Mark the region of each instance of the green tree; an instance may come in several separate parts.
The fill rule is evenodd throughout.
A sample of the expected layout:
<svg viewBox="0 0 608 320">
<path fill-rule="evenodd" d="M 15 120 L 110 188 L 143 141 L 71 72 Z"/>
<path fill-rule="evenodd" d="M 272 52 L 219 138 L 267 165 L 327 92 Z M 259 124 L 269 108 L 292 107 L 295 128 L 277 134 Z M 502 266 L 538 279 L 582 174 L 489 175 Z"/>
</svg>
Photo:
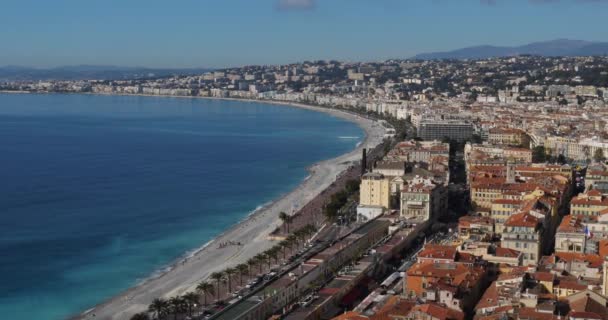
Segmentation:
<svg viewBox="0 0 608 320">
<path fill-rule="evenodd" d="M 264 261 L 267 263 L 268 267 L 268 269 L 271 269 L 272 257 L 272 256 L 268 250 L 262 254 L 263 260 Z"/>
<path fill-rule="evenodd" d="M 182 312 L 183 307 L 184 303 L 183 302 L 183 298 L 175 296 L 177 297 L 171 297 L 168 301 L 170 308 L 171 312 L 174 316 L 174 320 L 176 320 L 178 315 Z"/>
<path fill-rule="evenodd" d="M 243 283 L 243 275 L 247 274 L 248 276 L 249 272 L 249 266 L 246 264 L 240 264 L 236 266 L 236 270 L 238 271 L 239 275 L 239 280 L 241 287 Z"/>
<path fill-rule="evenodd" d="M 361 179 L 352 179 L 348 181 L 347 180 L 345 187 L 346 191 L 350 194 L 354 194 L 354 193 L 359 191 L 361 181 L 359 180 Z"/>
<path fill-rule="evenodd" d="M 532 151 L 532 161 L 535 163 L 543 163 L 547 161 L 547 158 L 546 151 L 544 147 L 545 146 L 536 146 Z"/>
<path fill-rule="evenodd" d="M 597 162 L 604 162 L 606 159 L 604 154 L 603 149 L 599 148 L 595 150 L 594 155 L 594 160 Z"/>
<path fill-rule="evenodd" d="M 150 318 L 148 314 L 149 313 L 142 312 L 140 313 L 135 314 L 129 319 L 132 320 L 149 320 Z"/>
<path fill-rule="evenodd" d="M 195 306 L 199 303 L 200 296 L 198 293 L 194 292 L 187 292 L 183 297 L 183 301 L 184 301 L 187 308 L 188 314 L 191 318 L 192 316 L 192 311 Z"/>
<path fill-rule="evenodd" d="M 168 303 L 165 299 L 159 298 L 155 298 L 149 306 L 148 311 L 154 314 L 154 318 L 157 319 L 163 319 L 166 314 L 167 314 L 168 308 L 169 307 Z"/>
<path fill-rule="evenodd" d="M 231 292 L 232 292 L 232 277 L 239 272 L 234 268 L 229 268 L 224 271 L 225 278 L 227 279 L 228 283 L 228 291 Z"/>
<path fill-rule="evenodd" d="M 204 305 L 207 305 L 207 295 L 209 295 L 214 296 L 215 294 L 214 286 L 212 284 L 205 281 L 202 281 L 197 285 L 196 290 L 203 295 L 204 303 Z"/>
<path fill-rule="evenodd" d="M 291 249 L 292 245 L 293 244 L 286 239 L 280 242 L 279 245 L 283 254 L 283 259 L 287 258 L 286 257 L 287 248 Z"/>
<path fill-rule="evenodd" d="M 220 283 L 223 278 L 223 273 L 219 272 L 215 272 L 210 275 L 210 278 L 215 281 L 217 285 L 216 290 L 217 297 L 219 298 L 220 292 Z"/>
<path fill-rule="evenodd" d="M 260 274 L 262 273 L 262 269 L 264 264 L 267 260 L 266 259 L 266 255 L 262 253 L 258 254 L 259 255 L 254 256 L 254 258 L 257 262 L 259 268 L 259 272 Z"/>
<path fill-rule="evenodd" d="M 475 144 L 480 144 L 482 143 L 482 139 L 481 135 L 477 134 L 473 134 L 471 138 L 471 142 Z"/>
<path fill-rule="evenodd" d="M 258 260 L 256 260 L 254 256 L 247 261 L 247 264 L 249 269 L 249 273 L 251 276 L 252 272 L 251 269 L 257 265 L 258 265 Z"/>
<path fill-rule="evenodd" d="M 279 217 L 281 221 L 282 219 L 283 224 L 286 228 L 286 233 L 289 233 L 289 229 L 292 218 L 291 216 L 286 213 L 282 211 L 279 213 Z"/>
<path fill-rule="evenodd" d="M 275 261 L 276 264 L 278 261 L 278 256 L 280 249 L 280 248 L 276 247 L 272 247 L 266 251 L 266 254 Z"/>
</svg>

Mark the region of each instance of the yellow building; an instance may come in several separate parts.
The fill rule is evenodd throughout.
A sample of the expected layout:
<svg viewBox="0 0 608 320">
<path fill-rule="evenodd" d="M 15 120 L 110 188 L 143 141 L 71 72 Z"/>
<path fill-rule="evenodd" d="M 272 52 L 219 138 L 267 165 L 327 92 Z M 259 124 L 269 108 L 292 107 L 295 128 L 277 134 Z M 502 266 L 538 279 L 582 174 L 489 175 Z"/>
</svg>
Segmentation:
<svg viewBox="0 0 608 320">
<path fill-rule="evenodd" d="M 530 142 L 528 135 L 522 130 L 513 128 L 493 128 L 489 130 L 488 140 L 491 144 L 506 145 L 517 146 L 521 146 L 528 147 Z"/>
<path fill-rule="evenodd" d="M 390 179 L 381 174 L 377 173 L 368 173 L 363 175 L 360 186 L 360 205 L 367 206 L 379 206 L 388 209 L 390 204 Z"/>
<path fill-rule="evenodd" d="M 595 190 L 591 190 L 572 199 L 571 204 L 570 215 L 599 216 L 601 211 L 608 209 L 608 198 L 602 195 L 599 191 Z"/>
<path fill-rule="evenodd" d="M 521 200 L 513 199 L 498 199 L 493 201 L 491 206 L 490 217 L 494 220 L 495 224 L 495 233 L 502 234 L 504 230 L 504 224 L 509 217 L 515 213 L 521 208 L 522 202 Z"/>
<path fill-rule="evenodd" d="M 490 183 L 478 182 L 471 185 L 471 190 L 470 192 L 471 200 L 475 208 L 480 208 L 491 209 L 493 202 L 498 199 L 502 199 L 504 197 L 502 195 L 505 188 L 503 183 Z"/>
</svg>

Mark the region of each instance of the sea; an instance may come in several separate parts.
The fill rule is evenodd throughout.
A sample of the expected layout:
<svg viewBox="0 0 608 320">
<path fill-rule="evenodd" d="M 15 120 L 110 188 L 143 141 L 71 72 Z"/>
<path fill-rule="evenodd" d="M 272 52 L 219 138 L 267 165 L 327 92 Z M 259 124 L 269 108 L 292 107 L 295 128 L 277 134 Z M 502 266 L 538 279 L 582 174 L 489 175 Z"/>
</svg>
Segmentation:
<svg viewBox="0 0 608 320">
<path fill-rule="evenodd" d="M 352 151 L 364 138 L 364 131 L 355 124 L 328 114 L 297 108 L 254 102 L 159 97 L 52 94 L 0 94 L 0 318 L 13 320 L 40 319 L 63 319 L 84 311 L 160 272 L 177 260 L 203 245 L 262 206 L 292 190 L 309 176 L 306 168 L 319 161 Z"/>
</svg>

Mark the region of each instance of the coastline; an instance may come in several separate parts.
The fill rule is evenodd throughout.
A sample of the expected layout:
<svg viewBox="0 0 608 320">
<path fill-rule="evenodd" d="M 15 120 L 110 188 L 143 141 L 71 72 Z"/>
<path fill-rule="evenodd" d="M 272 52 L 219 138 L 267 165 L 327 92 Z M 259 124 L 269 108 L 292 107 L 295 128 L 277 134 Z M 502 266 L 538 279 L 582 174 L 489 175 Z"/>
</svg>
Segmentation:
<svg viewBox="0 0 608 320">
<path fill-rule="evenodd" d="M 357 124 L 365 133 L 363 140 L 351 151 L 340 156 L 318 162 L 307 168 L 308 174 L 295 189 L 289 191 L 280 197 L 255 209 L 253 212 L 219 234 L 213 239 L 192 251 L 185 252 L 183 256 L 132 287 L 78 315 L 73 315 L 73 319 L 128 319 L 132 314 L 146 310 L 153 298 L 180 295 L 193 289 L 196 284 L 213 273 L 246 261 L 250 258 L 276 244 L 267 237 L 280 223 L 277 212 L 284 211 L 289 212 L 300 209 L 334 182 L 336 177 L 343 172 L 354 162 L 359 161 L 362 148 L 372 148 L 382 142 L 385 129 L 377 122 L 345 111 L 291 102 L 233 98 L 170 96 L 148 95 L 152 97 L 191 98 L 239 101 L 244 102 L 264 103 L 281 106 L 294 107 L 325 113 Z M 216 244 L 227 240 L 244 243 L 244 246 L 219 249 Z M 112 95 L 110 94 L 94 94 L 98 95 Z"/>
</svg>

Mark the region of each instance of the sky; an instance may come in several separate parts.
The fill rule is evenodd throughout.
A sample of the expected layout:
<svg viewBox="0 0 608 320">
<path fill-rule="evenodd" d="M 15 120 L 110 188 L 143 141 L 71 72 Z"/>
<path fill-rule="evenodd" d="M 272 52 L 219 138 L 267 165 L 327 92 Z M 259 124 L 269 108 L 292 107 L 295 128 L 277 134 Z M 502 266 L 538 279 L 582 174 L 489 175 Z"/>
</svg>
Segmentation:
<svg viewBox="0 0 608 320">
<path fill-rule="evenodd" d="M 608 0 L 102 0 L 0 0 L 0 66 L 13 65 L 45 68 L 66 65 L 105 65 L 179 68 L 194 67 L 226 67 L 257 64 L 280 64 L 306 60 L 335 59 L 343 61 L 373 61 L 394 58 L 408 58 L 418 53 L 450 50 L 473 45 L 517 45 L 561 38 L 597 41 L 608 41 Z"/>
</svg>

